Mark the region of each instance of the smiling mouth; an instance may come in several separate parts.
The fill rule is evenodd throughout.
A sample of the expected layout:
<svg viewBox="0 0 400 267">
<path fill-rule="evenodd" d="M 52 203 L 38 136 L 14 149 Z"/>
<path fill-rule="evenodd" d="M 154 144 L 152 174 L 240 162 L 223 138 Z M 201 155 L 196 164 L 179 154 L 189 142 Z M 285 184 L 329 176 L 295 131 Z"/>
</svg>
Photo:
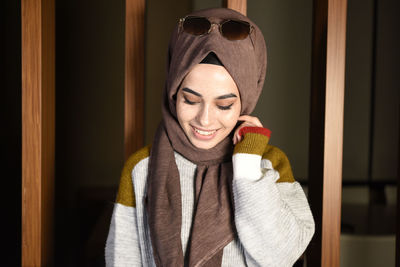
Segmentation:
<svg viewBox="0 0 400 267">
<path fill-rule="evenodd" d="M 211 136 L 217 132 L 217 130 L 213 130 L 209 131 L 205 130 L 201 130 L 193 126 L 192 127 L 192 128 L 195 132 L 196 133 L 202 136 L 208 137 Z"/>
</svg>

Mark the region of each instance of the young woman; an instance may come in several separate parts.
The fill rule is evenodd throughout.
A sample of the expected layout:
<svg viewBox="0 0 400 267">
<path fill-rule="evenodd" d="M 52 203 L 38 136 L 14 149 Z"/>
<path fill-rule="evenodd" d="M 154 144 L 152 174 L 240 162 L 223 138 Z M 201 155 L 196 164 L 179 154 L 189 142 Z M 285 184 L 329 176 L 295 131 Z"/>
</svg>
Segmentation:
<svg viewBox="0 0 400 267">
<path fill-rule="evenodd" d="M 282 151 L 268 144 L 270 131 L 262 126 L 258 119 L 249 115 L 254 108 L 263 86 L 266 69 L 266 50 L 263 35 L 256 25 L 243 15 L 228 9 L 209 9 L 196 12 L 180 20 L 172 36 L 169 46 L 167 76 L 164 90 L 162 110 L 163 119 L 158 128 L 153 145 L 141 149 L 129 158 L 124 167 L 106 246 L 106 266 L 291 266 L 305 250 L 314 232 L 314 222 L 307 200 L 301 187 L 294 179 L 288 159 Z"/>
</svg>

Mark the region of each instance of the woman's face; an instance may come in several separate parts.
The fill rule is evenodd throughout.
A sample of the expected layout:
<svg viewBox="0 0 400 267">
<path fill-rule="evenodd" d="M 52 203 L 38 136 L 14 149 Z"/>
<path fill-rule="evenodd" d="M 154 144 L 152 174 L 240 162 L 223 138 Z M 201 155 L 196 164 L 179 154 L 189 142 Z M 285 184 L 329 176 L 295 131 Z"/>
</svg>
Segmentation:
<svg viewBox="0 0 400 267">
<path fill-rule="evenodd" d="M 176 106 L 178 120 L 186 135 L 192 144 L 198 148 L 205 149 L 209 149 L 215 146 L 231 133 L 237 122 L 240 115 L 241 107 L 241 102 L 238 89 L 233 79 L 224 67 L 211 64 L 198 64 L 190 71 L 183 81 L 178 91 Z"/>
</svg>

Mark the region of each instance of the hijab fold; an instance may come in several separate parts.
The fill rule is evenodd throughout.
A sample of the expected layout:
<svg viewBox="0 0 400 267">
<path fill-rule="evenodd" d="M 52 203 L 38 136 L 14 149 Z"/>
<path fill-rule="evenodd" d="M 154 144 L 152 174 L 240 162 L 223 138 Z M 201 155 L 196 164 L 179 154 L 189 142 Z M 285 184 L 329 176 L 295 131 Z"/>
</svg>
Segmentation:
<svg viewBox="0 0 400 267">
<path fill-rule="evenodd" d="M 194 36 L 179 30 L 177 25 L 170 40 L 167 67 L 167 77 L 164 90 L 162 109 L 163 120 L 158 127 L 150 154 L 149 173 L 147 185 L 147 200 L 146 207 L 155 262 L 157 266 L 221 266 L 223 251 L 224 247 L 236 238 L 236 232 L 234 222 L 231 186 L 232 182 L 232 158 L 233 146 L 230 135 L 214 147 L 208 150 L 200 149 L 192 145 L 186 136 L 177 119 L 174 97 L 182 81 L 192 67 L 199 63 L 211 52 L 215 53 L 234 80 L 239 89 L 242 105 L 240 114 L 249 114 L 254 108 L 261 91 L 264 82 L 266 67 L 266 55 L 265 42 L 259 29 L 248 18 L 233 10 L 221 8 L 197 11 L 190 15 L 197 16 L 204 16 L 215 22 L 220 22 L 226 19 L 238 19 L 247 21 L 254 26 L 253 33 L 244 40 L 236 41 L 230 41 L 221 36 L 218 30 L 214 30 L 203 36 Z M 195 202 L 193 220 L 186 257 L 183 254 L 181 239 L 182 208 L 179 172 L 175 162 L 174 150 L 197 165 L 195 181 Z"/>
</svg>

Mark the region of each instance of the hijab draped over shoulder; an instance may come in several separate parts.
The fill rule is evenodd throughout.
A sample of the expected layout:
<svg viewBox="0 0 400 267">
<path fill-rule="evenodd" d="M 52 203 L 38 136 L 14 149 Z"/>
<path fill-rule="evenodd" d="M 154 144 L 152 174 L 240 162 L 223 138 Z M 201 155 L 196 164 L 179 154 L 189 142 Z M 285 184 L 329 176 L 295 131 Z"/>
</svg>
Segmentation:
<svg viewBox="0 0 400 267">
<path fill-rule="evenodd" d="M 247 21 L 254 27 L 249 36 L 242 40 L 231 41 L 224 38 L 215 26 L 210 33 L 200 36 L 195 36 L 185 32 L 177 25 L 174 30 L 169 45 L 167 63 L 167 75 L 163 93 L 162 112 L 163 119 L 157 130 L 151 150 L 146 205 L 152 245 L 156 266 L 221 266 L 223 249 L 228 244 L 237 237 L 233 217 L 233 206 L 231 190 L 232 176 L 232 165 L 231 161 L 233 146 L 230 135 L 213 148 L 206 150 L 194 147 L 186 136 L 177 119 L 175 96 L 183 80 L 193 67 L 198 64 L 211 52 L 215 54 L 232 77 L 238 88 L 241 100 L 241 115 L 249 114 L 253 111 L 263 86 L 266 70 L 266 48 L 263 36 L 259 28 L 245 16 L 233 10 L 221 8 L 203 10 L 195 12 L 189 15 L 207 17 L 212 23 L 219 23 L 229 19 L 233 19 Z M 186 255 L 183 255 L 181 240 L 181 224 L 182 220 L 181 193 L 179 174 L 175 161 L 174 150 L 197 165 L 195 181 L 195 201 L 192 227 Z"/>
</svg>

